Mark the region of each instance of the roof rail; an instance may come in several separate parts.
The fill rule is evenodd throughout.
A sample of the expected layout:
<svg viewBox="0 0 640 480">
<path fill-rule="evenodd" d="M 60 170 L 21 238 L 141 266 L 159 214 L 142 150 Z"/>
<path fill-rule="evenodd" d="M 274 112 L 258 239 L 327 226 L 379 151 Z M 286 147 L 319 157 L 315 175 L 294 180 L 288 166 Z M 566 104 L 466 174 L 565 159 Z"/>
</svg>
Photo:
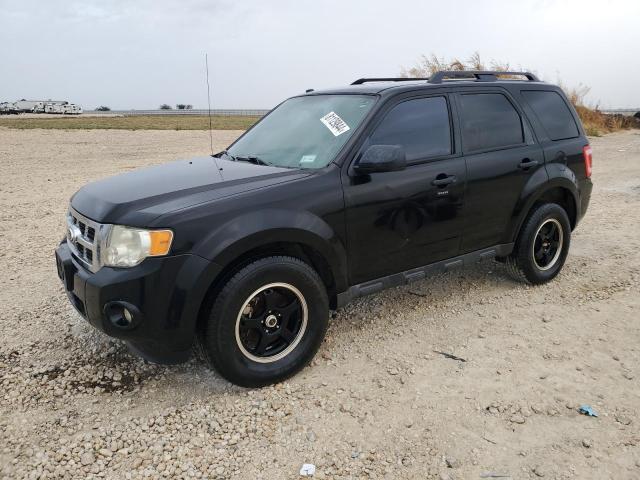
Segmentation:
<svg viewBox="0 0 640 480">
<path fill-rule="evenodd" d="M 397 82 L 422 80 L 425 81 L 430 80 L 427 78 L 414 78 L 398 77 L 393 78 L 360 78 L 350 84 L 353 85 L 359 85 L 370 82 Z"/>
<path fill-rule="evenodd" d="M 439 84 L 448 79 L 468 79 L 473 76 L 474 81 L 485 82 L 497 81 L 499 76 L 503 76 L 507 75 L 512 76 L 523 76 L 527 78 L 527 81 L 539 81 L 539 79 L 533 74 L 529 72 L 505 71 L 493 71 L 471 70 L 461 70 L 457 71 L 438 71 L 429 78 L 428 82 L 434 84 Z"/>
</svg>

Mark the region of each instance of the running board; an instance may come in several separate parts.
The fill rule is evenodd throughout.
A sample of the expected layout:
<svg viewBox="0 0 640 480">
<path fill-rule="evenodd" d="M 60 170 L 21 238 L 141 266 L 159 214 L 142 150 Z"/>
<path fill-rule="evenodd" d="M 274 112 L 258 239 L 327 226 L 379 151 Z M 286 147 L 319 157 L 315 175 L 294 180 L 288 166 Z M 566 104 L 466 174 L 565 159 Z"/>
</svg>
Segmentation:
<svg viewBox="0 0 640 480">
<path fill-rule="evenodd" d="M 431 276 L 474 264 L 484 260 L 507 256 L 512 252 L 514 246 L 513 242 L 508 244 L 503 244 L 479 250 L 417 268 L 394 274 L 349 287 L 346 291 L 337 295 L 337 307 L 340 308 L 357 298 L 384 290 L 390 288 L 407 284 Z"/>
</svg>

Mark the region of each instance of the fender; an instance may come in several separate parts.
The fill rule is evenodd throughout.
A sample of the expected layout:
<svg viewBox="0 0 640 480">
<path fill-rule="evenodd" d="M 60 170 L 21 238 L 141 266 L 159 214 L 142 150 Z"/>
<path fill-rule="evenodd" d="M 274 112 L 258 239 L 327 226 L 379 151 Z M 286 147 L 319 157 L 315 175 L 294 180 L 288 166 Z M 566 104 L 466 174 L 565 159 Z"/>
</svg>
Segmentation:
<svg viewBox="0 0 640 480">
<path fill-rule="evenodd" d="M 215 228 L 194 247 L 194 253 L 212 261 L 219 268 L 223 268 L 248 251 L 273 243 L 283 242 L 300 244 L 316 251 L 322 256 L 329 266 L 333 275 L 337 291 L 341 291 L 347 288 L 347 273 L 345 269 L 347 262 L 346 250 L 342 242 L 333 230 L 324 220 L 308 211 L 269 208 L 243 214 Z"/>
<path fill-rule="evenodd" d="M 570 192 L 573 203 L 576 210 L 576 219 L 580 217 L 580 208 L 578 184 L 574 172 L 570 169 L 560 164 L 545 164 L 549 178 L 543 181 L 536 173 L 525 186 L 515 208 L 509 225 L 506 231 L 507 237 L 505 241 L 514 243 L 523 223 L 534 204 L 548 192 L 556 188 L 560 188 L 566 191 Z M 545 169 L 540 169 L 543 173 Z"/>
</svg>

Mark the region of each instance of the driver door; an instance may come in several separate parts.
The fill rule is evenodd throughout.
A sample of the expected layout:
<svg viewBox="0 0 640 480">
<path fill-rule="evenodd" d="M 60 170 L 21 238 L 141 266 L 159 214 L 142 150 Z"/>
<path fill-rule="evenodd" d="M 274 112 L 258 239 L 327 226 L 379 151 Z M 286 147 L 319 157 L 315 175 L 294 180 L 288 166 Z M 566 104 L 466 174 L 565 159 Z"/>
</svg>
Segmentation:
<svg viewBox="0 0 640 480">
<path fill-rule="evenodd" d="M 458 255 L 462 225 L 460 214 L 464 197 L 466 177 L 465 163 L 455 147 L 450 101 L 446 94 L 401 100 L 383 113 L 378 123 L 367 137 L 355 158 L 355 163 L 370 145 L 401 145 L 405 149 L 408 165 L 405 170 L 362 175 L 350 174 L 344 187 L 346 211 L 346 220 L 351 284 L 357 284 L 452 257 Z"/>
</svg>

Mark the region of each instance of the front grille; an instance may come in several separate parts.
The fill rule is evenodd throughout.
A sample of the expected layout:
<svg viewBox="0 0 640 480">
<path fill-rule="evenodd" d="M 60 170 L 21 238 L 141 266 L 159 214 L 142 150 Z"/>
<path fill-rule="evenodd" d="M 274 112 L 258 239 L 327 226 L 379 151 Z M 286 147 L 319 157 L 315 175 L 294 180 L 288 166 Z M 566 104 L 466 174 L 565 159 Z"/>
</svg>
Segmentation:
<svg viewBox="0 0 640 480">
<path fill-rule="evenodd" d="M 69 209 L 67 220 L 67 243 L 74 257 L 84 266 L 92 272 L 96 272 L 99 268 L 99 250 L 100 246 L 99 239 L 99 234 L 101 225 L 85 217 L 72 209 Z"/>
</svg>

